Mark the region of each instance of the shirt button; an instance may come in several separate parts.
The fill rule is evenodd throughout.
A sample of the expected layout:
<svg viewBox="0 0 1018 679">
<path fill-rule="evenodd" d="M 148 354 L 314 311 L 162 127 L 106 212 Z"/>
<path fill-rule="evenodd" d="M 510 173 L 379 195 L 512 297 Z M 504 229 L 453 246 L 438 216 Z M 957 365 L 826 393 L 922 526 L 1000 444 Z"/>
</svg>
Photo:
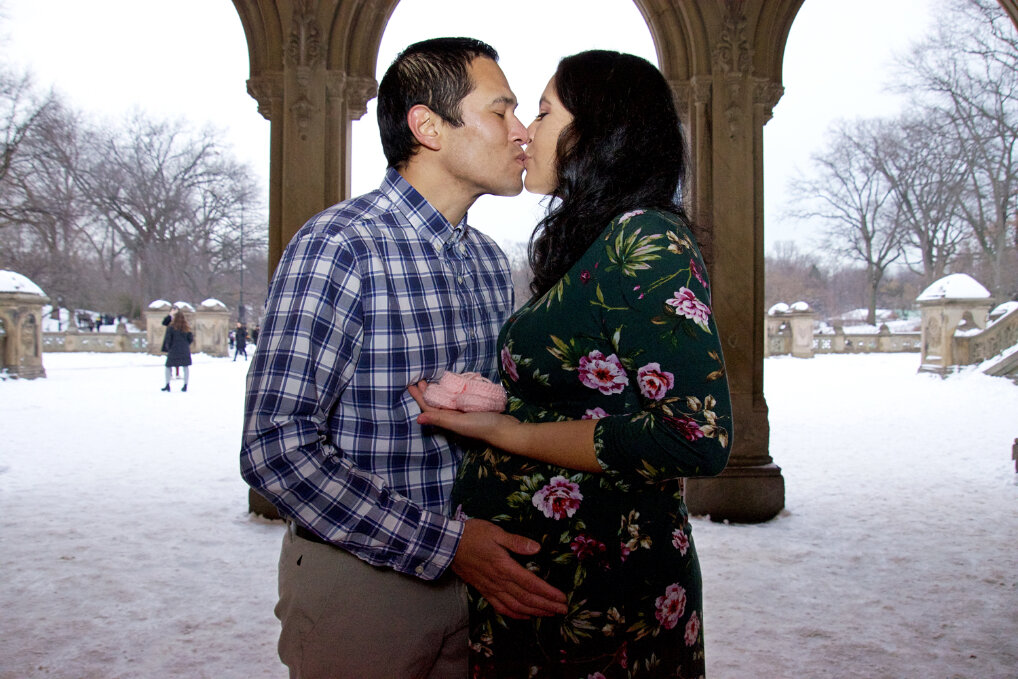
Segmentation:
<svg viewBox="0 0 1018 679">
<path fill-rule="evenodd" d="M 457 280 L 458 283 L 462 284 L 464 280 L 465 279 L 461 276 L 457 276 L 456 280 Z"/>
<path fill-rule="evenodd" d="M 458 247 L 460 253 L 461 253 L 465 254 L 467 250 L 466 246 L 464 244 L 460 244 Z"/>
<path fill-rule="evenodd" d="M 423 565 L 418 565 L 415 570 L 416 575 L 423 575 L 424 571 L 425 570 Z"/>
</svg>

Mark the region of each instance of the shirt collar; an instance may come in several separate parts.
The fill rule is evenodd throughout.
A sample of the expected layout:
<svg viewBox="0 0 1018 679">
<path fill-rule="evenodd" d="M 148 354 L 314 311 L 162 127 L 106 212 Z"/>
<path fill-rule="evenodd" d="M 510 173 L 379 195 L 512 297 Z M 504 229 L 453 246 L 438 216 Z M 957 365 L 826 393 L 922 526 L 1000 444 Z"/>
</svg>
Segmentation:
<svg viewBox="0 0 1018 679">
<path fill-rule="evenodd" d="M 389 167 L 379 190 L 392 201 L 394 205 L 406 218 L 412 227 L 439 252 L 448 245 L 460 242 L 465 236 L 468 229 L 466 214 L 455 227 L 437 210 L 395 169 Z"/>
</svg>

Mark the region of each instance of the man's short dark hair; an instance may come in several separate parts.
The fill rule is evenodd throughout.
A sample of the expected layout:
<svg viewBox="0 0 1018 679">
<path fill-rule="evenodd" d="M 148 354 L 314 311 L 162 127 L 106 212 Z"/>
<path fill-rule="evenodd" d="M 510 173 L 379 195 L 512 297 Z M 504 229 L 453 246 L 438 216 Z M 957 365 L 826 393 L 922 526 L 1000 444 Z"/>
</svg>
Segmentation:
<svg viewBox="0 0 1018 679">
<path fill-rule="evenodd" d="M 404 167 L 415 152 L 418 145 L 408 126 L 407 117 L 409 110 L 415 105 L 425 105 L 444 120 L 456 127 L 462 125 L 461 102 L 473 89 L 474 85 L 468 73 L 468 66 L 476 58 L 483 57 L 498 61 L 498 55 L 494 48 L 484 42 L 469 38 L 435 38 L 410 45 L 397 56 L 384 75 L 378 89 L 377 113 L 382 146 L 389 168 Z"/>
</svg>

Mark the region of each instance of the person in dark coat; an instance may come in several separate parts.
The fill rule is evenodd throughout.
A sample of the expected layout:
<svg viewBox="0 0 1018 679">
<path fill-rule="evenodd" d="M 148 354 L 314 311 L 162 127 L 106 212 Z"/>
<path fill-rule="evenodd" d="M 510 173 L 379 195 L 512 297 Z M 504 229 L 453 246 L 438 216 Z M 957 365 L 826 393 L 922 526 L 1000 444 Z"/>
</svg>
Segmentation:
<svg viewBox="0 0 1018 679">
<path fill-rule="evenodd" d="M 167 355 L 165 367 L 165 379 L 166 383 L 162 390 L 169 393 L 172 368 L 177 367 L 184 367 L 184 384 L 181 391 L 186 392 L 188 387 L 189 379 L 189 369 L 192 362 L 190 346 L 193 342 L 193 334 L 186 319 L 186 315 L 180 308 L 175 308 L 163 320 L 163 325 L 167 326 L 163 342 L 162 349 Z"/>
<path fill-rule="evenodd" d="M 237 360 L 238 355 L 243 355 L 246 362 L 248 358 L 246 350 L 247 340 L 248 338 L 246 326 L 239 322 L 238 321 L 235 332 L 235 350 L 233 360 Z"/>
</svg>

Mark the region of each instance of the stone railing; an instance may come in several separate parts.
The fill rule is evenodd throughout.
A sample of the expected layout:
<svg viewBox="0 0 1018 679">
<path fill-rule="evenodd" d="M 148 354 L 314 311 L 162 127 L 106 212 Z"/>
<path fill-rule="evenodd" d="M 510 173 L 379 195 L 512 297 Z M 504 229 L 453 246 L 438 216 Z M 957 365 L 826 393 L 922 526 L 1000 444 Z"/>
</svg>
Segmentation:
<svg viewBox="0 0 1018 679">
<path fill-rule="evenodd" d="M 994 318 L 992 312 L 986 328 L 957 332 L 954 338 L 954 354 L 956 363 L 960 365 L 969 365 L 979 363 L 993 357 L 1018 344 L 1018 304 L 1010 303 L 1006 307 L 1002 305 L 1003 314 Z"/>
<path fill-rule="evenodd" d="M 846 333 L 836 329 L 835 334 L 826 334 L 814 335 L 814 353 L 864 353 L 919 352 L 921 348 L 921 332 L 891 332 L 886 325 L 882 325 L 876 334 Z"/>
<path fill-rule="evenodd" d="M 63 332 L 43 332 L 43 351 L 47 353 L 68 352 L 89 352 L 104 353 L 127 352 L 146 352 L 148 348 L 147 334 L 142 332 L 92 333 Z"/>
<path fill-rule="evenodd" d="M 891 332 L 884 324 L 877 333 L 846 333 L 837 328 L 833 334 L 812 333 L 812 354 L 855 353 L 864 353 L 919 352 L 921 347 L 921 332 Z M 780 330 L 767 337 L 767 355 L 782 355 L 793 354 L 793 340 L 792 333 L 786 330 Z"/>
</svg>

